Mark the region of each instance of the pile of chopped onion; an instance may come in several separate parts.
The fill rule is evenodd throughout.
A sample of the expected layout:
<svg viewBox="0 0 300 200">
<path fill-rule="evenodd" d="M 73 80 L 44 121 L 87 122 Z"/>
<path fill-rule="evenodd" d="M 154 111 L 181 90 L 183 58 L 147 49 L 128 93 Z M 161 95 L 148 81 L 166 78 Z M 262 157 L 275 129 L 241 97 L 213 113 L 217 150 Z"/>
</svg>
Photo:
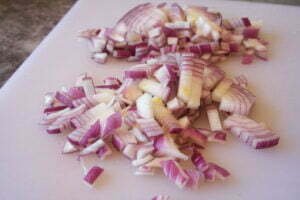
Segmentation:
<svg viewBox="0 0 300 200">
<path fill-rule="evenodd" d="M 207 7 L 197 6 L 181 6 L 176 3 L 162 3 L 157 5 L 150 3 L 145 3 L 135 7 L 128 12 L 117 22 L 113 28 L 98 28 L 85 30 L 80 32 L 79 36 L 89 41 L 92 53 L 91 58 L 98 63 L 105 63 L 109 55 L 118 58 L 126 59 L 129 61 L 144 61 L 150 58 L 155 58 L 166 54 L 178 52 L 191 52 L 209 64 L 221 62 L 231 55 L 242 55 L 242 64 L 248 64 L 252 63 L 255 57 L 263 60 L 267 60 L 267 44 L 259 35 L 261 26 L 261 22 L 252 20 L 246 17 L 231 19 L 226 19 L 218 12 L 209 10 Z"/>
<path fill-rule="evenodd" d="M 130 160 L 131 165 L 136 168 L 135 175 L 153 175 L 160 171 L 172 182 L 180 188 L 196 188 L 201 182 L 223 180 L 230 176 L 229 171 L 215 163 L 207 161 L 202 154 L 211 142 L 220 143 L 226 142 L 227 133 L 231 133 L 239 138 L 244 143 L 255 149 L 269 148 L 278 144 L 280 138 L 264 124 L 256 122 L 248 117 L 255 102 L 256 96 L 247 88 L 248 82 L 245 76 L 239 76 L 232 79 L 226 76 L 225 72 L 213 63 L 222 59 L 233 53 L 241 53 L 246 55 L 248 63 L 249 51 L 256 55 L 261 54 L 265 51 L 264 44 L 258 37 L 258 27 L 247 18 L 236 20 L 224 20 L 219 13 L 209 12 L 207 8 L 194 6 L 188 6 L 183 9 L 177 3 L 160 5 L 142 4 L 129 11 L 117 24 L 113 29 L 91 30 L 86 31 L 80 34 L 89 39 L 94 46 L 94 59 L 103 62 L 108 53 L 120 58 L 127 57 L 131 60 L 141 60 L 145 62 L 133 66 L 125 70 L 121 79 L 114 77 L 106 77 L 100 85 L 97 80 L 85 74 L 78 77 L 74 86 L 64 87 L 60 90 L 45 95 L 44 115 L 41 122 L 49 134 L 57 134 L 66 133 L 66 141 L 62 151 L 65 154 L 78 152 L 79 160 L 89 155 L 97 155 L 100 160 L 104 160 L 113 153 L 113 148 Z M 87 184 L 92 185 L 104 170 L 97 165 L 85 173 L 84 179 Z M 201 111 L 206 111 L 210 129 L 194 127 L 194 123 L 200 116 Z M 169 196 L 159 195 L 152 199 L 169 199 Z"/>
<path fill-rule="evenodd" d="M 79 76 L 74 87 L 64 88 L 54 93 L 46 93 L 44 115 L 42 122 L 47 128 L 49 134 L 68 133 L 62 153 L 72 153 L 78 151 L 80 157 L 96 154 L 102 161 L 113 152 L 110 148 L 114 148 L 130 160 L 132 165 L 137 168 L 134 175 L 153 175 L 160 169 L 169 180 L 181 188 L 196 188 L 200 181 L 213 181 L 227 178 L 230 174 L 227 170 L 214 163 L 206 161 L 200 153 L 210 142 L 225 143 L 228 131 L 240 138 L 243 142 L 256 149 L 271 147 L 278 143 L 279 137 L 275 134 L 264 124 L 255 122 L 247 116 L 252 108 L 256 97 L 248 90 L 246 77 L 242 76 L 232 79 L 225 77 L 225 72 L 219 68 L 205 63 L 193 53 L 178 53 L 173 56 L 160 56 L 153 64 L 139 64 L 125 70 L 122 81 L 114 77 L 105 78 L 102 85 L 95 85 L 95 81 L 90 77 L 86 75 Z M 199 114 L 202 110 L 206 111 L 210 129 L 197 128 L 193 127 L 193 122 L 199 118 Z M 98 168 L 92 168 L 84 179 L 91 185 L 103 170 Z M 195 166 L 187 169 L 182 167 L 182 163 L 190 161 Z M 229 113 L 229 117 L 223 120 Z"/>
</svg>

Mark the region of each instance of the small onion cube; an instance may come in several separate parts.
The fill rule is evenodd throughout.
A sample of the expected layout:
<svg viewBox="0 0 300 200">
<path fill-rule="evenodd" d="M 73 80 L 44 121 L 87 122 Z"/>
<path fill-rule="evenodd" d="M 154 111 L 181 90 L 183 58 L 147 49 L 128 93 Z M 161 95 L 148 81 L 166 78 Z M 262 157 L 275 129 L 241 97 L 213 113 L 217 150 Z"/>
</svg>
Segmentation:
<svg viewBox="0 0 300 200">
<path fill-rule="evenodd" d="M 84 180 L 87 184 L 92 185 L 94 184 L 97 178 L 101 175 L 104 170 L 101 167 L 95 166 L 90 169 L 89 170 L 86 174 L 84 178 Z"/>
</svg>

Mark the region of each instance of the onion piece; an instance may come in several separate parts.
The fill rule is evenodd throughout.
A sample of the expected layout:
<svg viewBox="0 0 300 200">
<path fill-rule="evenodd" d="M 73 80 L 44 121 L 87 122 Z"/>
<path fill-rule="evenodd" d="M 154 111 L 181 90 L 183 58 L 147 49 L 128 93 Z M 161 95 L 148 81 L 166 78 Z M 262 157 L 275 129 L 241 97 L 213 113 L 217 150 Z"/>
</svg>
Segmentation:
<svg viewBox="0 0 300 200">
<path fill-rule="evenodd" d="M 237 85 L 232 85 L 230 89 L 222 96 L 219 108 L 222 111 L 243 115 L 248 115 L 255 101 L 256 97 L 248 90 L 244 88 Z"/>
<path fill-rule="evenodd" d="M 206 110 L 207 114 L 210 127 L 211 130 L 214 131 L 219 131 L 223 129 L 222 126 L 220 118 L 219 113 L 216 106 L 211 104 L 212 105 L 206 106 Z"/>
<path fill-rule="evenodd" d="M 170 135 L 166 134 L 164 135 L 162 135 L 155 138 L 154 141 L 155 154 L 159 156 L 169 156 L 177 158 L 184 160 L 188 160 L 188 156 L 187 156 L 181 152 L 179 150 L 177 146 Z"/>
<path fill-rule="evenodd" d="M 243 55 L 242 60 L 242 64 L 251 64 L 253 61 L 254 60 L 254 56 L 253 55 L 249 55 L 245 54 L 247 55 Z"/>
<path fill-rule="evenodd" d="M 92 153 L 97 153 L 95 152 L 99 151 L 99 149 L 105 145 L 104 141 L 101 139 L 99 139 L 93 143 L 85 148 L 80 152 L 79 156 L 84 156 L 88 155 Z"/>
<path fill-rule="evenodd" d="M 90 77 L 86 75 L 82 76 L 80 76 L 77 82 L 78 82 L 78 86 L 82 86 L 84 90 L 85 95 L 88 96 L 92 96 L 96 94 L 94 84 L 92 77 Z"/>
<path fill-rule="evenodd" d="M 122 153 L 127 157 L 132 160 L 136 158 L 136 154 L 138 150 L 138 149 L 137 145 L 133 144 L 127 144 L 123 150 Z"/>
<path fill-rule="evenodd" d="M 243 43 L 246 48 L 253 48 L 257 51 L 267 51 L 267 50 L 266 46 L 261 43 L 258 39 L 246 39 L 248 40 L 244 40 Z"/>
<path fill-rule="evenodd" d="M 146 142 L 150 141 L 148 139 L 138 128 L 134 127 L 133 129 L 129 131 L 130 133 L 134 135 L 139 142 Z"/>
<path fill-rule="evenodd" d="M 206 161 L 200 152 L 198 152 L 194 151 L 191 157 L 191 160 L 195 167 L 202 172 L 206 171 L 208 168 L 209 167 Z"/>
<path fill-rule="evenodd" d="M 159 83 L 154 80 L 148 79 L 143 79 L 139 84 L 139 88 L 144 91 L 150 94 L 161 98 L 165 100 L 166 99 L 167 99 L 170 89 L 168 87 L 164 86 L 163 85 Z"/>
<path fill-rule="evenodd" d="M 102 167 L 96 166 L 94 166 L 90 169 L 89 170 L 84 177 L 84 181 L 89 185 L 92 186 L 95 182 L 98 177 L 103 173 L 104 169 L 100 168 Z"/>
<path fill-rule="evenodd" d="M 154 116 L 164 128 L 166 128 L 167 131 L 171 133 L 177 133 L 181 131 L 181 128 L 179 123 L 175 117 L 172 114 L 164 105 L 161 98 L 155 97 L 152 100 L 152 107 Z"/>
<path fill-rule="evenodd" d="M 175 159 L 173 157 L 169 156 L 164 156 L 162 157 L 156 157 L 151 161 L 145 164 L 144 166 L 146 167 L 153 168 L 153 169 L 156 168 L 162 168 L 161 162 L 162 163 L 164 161 Z"/>
<path fill-rule="evenodd" d="M 240 138 L 240 140 L 255 149 L 260 149 L 272 147 L 278 144 L 280 139 L 278 135 L 274 134 L 271 130 L 267 128 L 265 124 L 258 123 L 251 119 L 245 116 L 235 114 L 230 116 L 225 120 L 224 121 L 224 127 L 229 130 L 229 131 L 235 135 Z"/>
<path fill-rule="evenodd" d="M 136 81 L 132 79 L 125 79 L 125 80 L 122 85 L 119 89 L 119 93 L 121 93 L 124 97 L 130 101 L 136 101 L 137 98 L 142 95 L 142 91 L 139 88 L 137 84 L 140 82 L 137 79 Z"/>
<path fill-rule="evenodd" d="M 99 148 L 96 153 L 97 155 L 100 159 L 100 160 L 104 160 L 107 156 L 112 154 L 112 150 L 110 148 L 106 143 L 105 145 Z"/>
<path fill-rule="evenodd" d="M 132 161 L 132 165 L 135 166 L 139 166 L 144 165 L 154 159 L 154 158 L 153 156 L 149 154 L 149 155 L 146 156 L 142 158 L 138 159 Z"/>
<path fill-rule="evenodd" d="M 245 27 L 243 31 L 243 35 L 246 39 L 249 38 L 257 38 L 259 33 L 259 29 L 258 28 L 250 27 L 246 27 L 246 29 Z"/>
<path fill-rule="evenodd" d="M 90 126 L 90 127 L 85 134 L 84 134 L 79 142 L 79 143 L 81 146 L 85 146 L 90 142 L 94 140 L 99 137 L 100 137 L 101 130 L 101 126 L 99 120 L 97 120 L 94 124 Z"/>
<path fill-rule="evenodd" d="M 144 176 L 149 176 L 149 175 L 153 176 L 155 173 L 154 169 L 152 168 L 151 168 L 144 166 L 139 166 L 138 168 L 134 173 L 134 175 L 141 176 L 141 175 Z"/>
<path fill-rule="evenodd" d="M 208 163 L 208 169 L 207 169 L 203 172 L 204 174 L 205 180 L 208 181 L 212 182 L 216 180 L 217 179 L 225 180 L 230 174 L 227 170 L 221 167 L 214 163 Z"/>
<path fill-rule="evenodd" d="M 181 167 L 175 160 L 168 160 L 166 161 L 162 161 L 162 165 L 163 171 L 166 177 L 167 177 L 173 182 L 180 188 L 184 188 L 188 182 L 189 181 L 189 177 L 186 173 Z"/>
<path fill-rule="evenodd" d="M 220 102 L 223 95 L 225 95 L 225 94 L 230 88 L 233 82 L 231 79 L 226 79 L 228 78 L 224 79 L 217 85 L 217 87 L 213 90 L 212 95 L 212 99 L 217 102 Z"/>
<path fill-rule="evenodd" d="M 185 170 L 185 172 L 188 176 L 189 178 L 185 186 L 185 187 L 193 189 L 197 188 L 198 185 L 202 175 L 199 171 L 192 169 L 187 169 L 189 170 Z"/>
<path fill-rule="evenodd" d="M 153 118 L 153 112 L 152 108 L 151 103 L 152 96 L 150 94 L 146 93 L 145 93 L 143 95 L 139 97 L 136 101 L 137 112 L 141 117 L 146 118 Z"/>
<path fill-rule="evenodd" d="M 98 53 L 100 52 L 92 54 L 92 57 L 91 58 L 96 62 L 102 64 L 106 63 L 108 55 L 107 53 Z"/>
<path fill-rule="evenodd" d="M 73 106 L 76 107 L 81 106 L 82 104 L 86 105 L 87 108 L 91 108 L 97 105 L 97 104 L 104 103 L 109 103 L 114 97 L 115 96 L 114 91 L 110 90 L 105 90 L 107 91 L 102 91 L 99 93 L 92 96 L 89 96 L 78 99 L 72 101 Z"/>
<path fill-rule="evenodd" d="M 240 76 L 236 76 L 233 81 L 235 84 L 241 86 L 239 87 L 247 88 L 248 82 L 247 78 L 243 75 L 238 75 Z"/>
<path fill-rule="evenodd" d="M 151 137 L 162 135 L 164 132 L 162 128 L 160 126 L 155 119 L 151 118 L 146 118 L 148 119 L 136 119 L 136 121 L 141 131 L 142 129 L 143 133 L 145 133 L 146 136 Z"/>
<path fill-rule="evenodd" d="M 183 138 L 188 138 L 190 139 L 197 144 L 201 146 L 204 146 L 205 145 L 207 140 L 207 136 L 205 135 L 201 132 L 196 129 L 192 128 L 188 128 L 188 129 L 183 130 L 182 134 L 181 132 Z"/>
<path fill-rule="evenodd" d="M 179 98 L 176 97 L 171 100 L 167 102 L 167 108 L 174 113 L 175 113 L 179 110 L 185 107 L 184 101 L 183 103 Z"/>
<path fill-rule="evenodd" d="M 62 103 L 63 104 L 71 108 L 73 107 L 72 101 L 73 99 L 67 94 L 63 92 L 56 92 L 55 97 L 55 99 Z"/>
<path fill-rule="evenodd" d="M 63 154 L 71 153 L 75 152 L 79 150 L 77 147 L 67 140 L 65 143 L 65 144 L 62 151 Z"/>
<path fill-rule="evenodd" d="M 114 51 L 113 49 L 112 55 L 113 57 L 118 58 L 127 58 L 131 56 L 131 52 L 129 50 L 119 49 L 115 49 Z"/>
<path fill-rule="evenodd" d="M 120 127 L 121 127 L 122 123 L 122 117 L 120 113 L 118 112 L 115 113 L 109 116 L 101 126 L 101 137 L 104 138 L 105 138 L 112 134 L 112 132 Z"/>
<path fill-rule="evenodd" d="M 47 114 L 48 114 L 59 111 L 63 110 L 68 107 L 63 105 L 61 106 L 57 106 L 49 107 L 45 108 L 43 112 Z"/>
<path fill-rule="evenodd" d="M 210 142 L 224 143 L 226 140 L 227 135 L 226 132 L 222 131 L 214 131 L 208 138 L 207 140 Z"/>
<path fill-rule="evenodd" d="M 188 128 L 191 124 L 191 122 L 187 116 L 183 116 L 185 117 L 180 118 L 178 121 L 181 127 L 184 129 Z"/>
<path fill-rule="evenodd" d="M 153 150 L 154 152 L 154 148 L 151 143 L 151 146 L 147 146 L 145 145 L 138 149 L 137 154 L 137 159 L 141 159 L 145 157 L 150 154 L 152 154 Z"/>
<path fill-rule="evenodd" d="M 214 88 L 216 84 L 224 78 L 225 74 L 226 73 L 217 67 L 209 66 L 211 67 L 205 67 L 204 69 L 203 80 L 203 88 L 207 90 L 210 90 Z"/>
<path fill-rule="evenodd" d="M 88 29 L 80 31 L 79 30 L 78 37 L 79 37 L 88 38 L 86 39 L 91 39 L 92 37 L 96 37 L 101 31 L 101 29 L 98 29 L 94 28 L 92 29 Z"/>
</svg>

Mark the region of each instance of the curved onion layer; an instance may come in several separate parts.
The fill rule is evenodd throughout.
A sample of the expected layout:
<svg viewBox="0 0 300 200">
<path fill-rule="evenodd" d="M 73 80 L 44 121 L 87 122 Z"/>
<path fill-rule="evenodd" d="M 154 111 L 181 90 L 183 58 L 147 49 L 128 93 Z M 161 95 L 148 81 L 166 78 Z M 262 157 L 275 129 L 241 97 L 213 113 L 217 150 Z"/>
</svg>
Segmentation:
<svg viewBox="0 0 300 200">
<path fill-rule="evenodd" d="M 220 107 L 219 108 L 220 110 L 232 113 L 243 115 L 248 115 L 255 101 L 256 97 L 248 90 L 244 88 L 237 85 L 232 85 L 230 89 L 221 97 Z"/>
<path fill-rule="evenodd" d="M 230 116 L 224 121 L 224 127 L 230 131 L 233 134 L 240 138 L 241 142 L 242 141 L 253 148 L 258 149 L 260 149 L 272 147 L 278 144 L 279 140 L 279 136 L 274 133 L 262 123 L 258 123 L 251 119 L 245 116 L 235 114 Z"/>
</svg>

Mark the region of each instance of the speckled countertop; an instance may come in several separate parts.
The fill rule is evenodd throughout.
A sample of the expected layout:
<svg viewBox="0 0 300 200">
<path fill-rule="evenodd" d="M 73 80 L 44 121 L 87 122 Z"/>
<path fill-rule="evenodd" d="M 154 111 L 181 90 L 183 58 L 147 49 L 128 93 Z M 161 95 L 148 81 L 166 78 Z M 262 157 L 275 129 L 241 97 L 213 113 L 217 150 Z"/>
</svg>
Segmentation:
<svg viewBox="0 0 300 200">
<path fill-rule="evenodd" d="M 34 49 L 60 19 L 77 0 L 0 0 L 0 88 L 18 67 L 30 54 Z M 257 1 L 288 4 L 296 5 L 300 5 L 300 0 L 249 0 L 252 1 Z"/>
</svg>

